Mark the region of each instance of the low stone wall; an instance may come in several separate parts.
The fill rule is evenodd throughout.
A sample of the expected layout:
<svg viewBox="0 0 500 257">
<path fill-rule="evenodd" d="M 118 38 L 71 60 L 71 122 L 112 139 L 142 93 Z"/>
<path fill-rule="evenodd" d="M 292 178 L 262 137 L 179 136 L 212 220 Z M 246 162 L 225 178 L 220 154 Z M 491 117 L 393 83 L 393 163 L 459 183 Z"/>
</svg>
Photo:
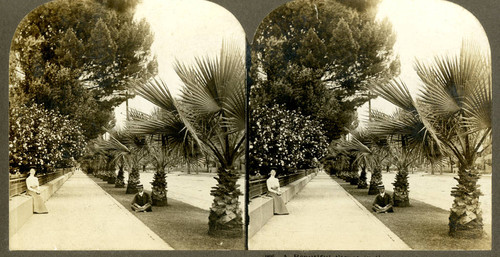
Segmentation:
<svg viewBox="0 0 500 257">
<path fill-rule="evenodd" d="M 24 224 L 33 214 L 33 200 L 30 195 L 22 194 L 13 197 L 9 199 L 9 238 L 11 238 Z M 46 201 L 73 175 L 74 171 L 72 171 L 49 182 L 41 186 L 40 185 L 41 197 Z"/>
<path fill-rule="evenodd" d="M 273 209 L 273 201 L 271 197 L 265 196 L 261 196 L 256 198 L 251 199 L 248 208 L 249 219 L 248 234 L 249 239 L 264 226 L 270 218 L 274 216 Z M 295 195 L 303 189 L 307 183 L 317 175 L 317 173 L 312 173 L 288 185 L 281 188 L 282 192 L 282 197 L 285 203 L 291 201 Z"/>
</svg>

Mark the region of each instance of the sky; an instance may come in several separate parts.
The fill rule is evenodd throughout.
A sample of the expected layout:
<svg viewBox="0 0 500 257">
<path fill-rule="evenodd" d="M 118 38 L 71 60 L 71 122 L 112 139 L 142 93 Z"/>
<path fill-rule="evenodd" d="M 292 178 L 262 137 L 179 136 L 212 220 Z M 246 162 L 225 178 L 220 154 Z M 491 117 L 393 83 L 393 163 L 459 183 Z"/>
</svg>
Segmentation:
<svg viewBox="0 0 500 257">
<path fill-rule="evenodd" d="M 173 68 L 173 63 L 177 59 L 185 63 L 191 63 L 195 56 L 213 56 L 219 53 L 223 40 L 230 40 L 244 48 L 245 44 L 245 33 L 238 21 L 231 13 L 222 7 L 210 2 L 202 0 L 144 0 L 136 9 L 136 19 L 144 18 L 149 22 L 155 38 L 152 48 L 157 57 L 159 66 L 159 77 L 165 81 L 174 95 L 178 94 L 181 83 Z M 420 61 L 429 62 L 435 55 L 458 54 L 463 39 L 474 39 L 484 50 L 489 51 L 489 43 L 483 28 L 475 17 L 462 7 L 450 2 L 438 0 L 383 0 L 379 6 L 378 19 L 388 18 L 392 25 L 397 37 L 394 48 L 401 60 L 401 73 L 399 77 L 406 83 L 412 95 L 417 97 L 420 86 L 420 80 L 414 70 L 414 61 L 417 57 Z M 150 112 L 154 106 L 139 96 L 129 101 L 129 106 L 145 112 Z M 395 110 L 395 106 L 379 98 L 372 101 L 372 109 L 390 113 Z M 125 103 L 115 109 L 118 127 L 125 122 Z M 368 103 L 357 110 L 361 126 L 365 125 L 368 115 Z"/>
<path fill-rule="evenodd" d="M 489 43 L 484 30 L 477 19 L 465 9 L 451 2 L 436 0 L 383 0 L 379 6 L 378 19 L 388 18 L 392 25 L 398 37 L 394 47 L 395 52 L 399 54 L 401 65 L 401 73 L 399 77 L 406 83 L 413 97 L 417 96 L 421 87 L 421 82 L 414 69 L 414 62 L 415 58 L 428 64 L 435 56 L 454 55 L 459 53 L 463 39 L 468 40 L 472 39 L 485 51 L 489 52 Z M 387 113 L 391 113 L 396 109 L 393 105 L 382 99 L 372 100 L 372 108 Z M 361 125 L 365 124 L 368 116 L 368 103 L 357 110 Z"/>
<path fill-rule="evenodd" d="M 158 65 L 158 76 L 167 84 L 173 95 L 178 95 L 182 84 L 175 72 L 173 64 L 177 60 L 186 64 L 192 64 L 195 57 L 202 57 L 206 56 L 213 57 L 219 54 L 223 41 L 235 44 L 244 51 L 246 39 L 245 33 L 240 23 L 229 11 L 214 3 L 202 0 L 143 0 L 136 8 L 135 19 L 146 18 L 154 35 L 152 50 L 157 57 Z M 129 107 L 148 113 L 155 107 L 142 97 L 136 97 L 129 101 Z M 117 121 L 117 126 L 121 127 L 126 119 L 126 113 L 125 102 L 114 110 Z"/>
</svg>

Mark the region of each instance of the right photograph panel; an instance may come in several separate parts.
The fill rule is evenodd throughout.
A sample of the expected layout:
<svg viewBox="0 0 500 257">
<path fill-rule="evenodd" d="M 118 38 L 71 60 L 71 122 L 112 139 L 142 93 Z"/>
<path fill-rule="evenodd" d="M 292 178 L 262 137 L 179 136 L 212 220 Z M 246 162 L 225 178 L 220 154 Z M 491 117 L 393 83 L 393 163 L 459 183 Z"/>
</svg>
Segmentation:
<svg viewBox="0 0 500 257">
<path fill-rule="evenodd" d="M 248 250 L 491 250 L 492 198 L 491 184 L 492 162 L 491 116 L 492 107 L 491 55 L 487 36 L 478 20 L 464 8 L 450 2 L 434 0 L 294 0 L 275 9 L 259 25 L 250 47 L 251 65 L 249 72 L 248 177 Z"/>
</svg>

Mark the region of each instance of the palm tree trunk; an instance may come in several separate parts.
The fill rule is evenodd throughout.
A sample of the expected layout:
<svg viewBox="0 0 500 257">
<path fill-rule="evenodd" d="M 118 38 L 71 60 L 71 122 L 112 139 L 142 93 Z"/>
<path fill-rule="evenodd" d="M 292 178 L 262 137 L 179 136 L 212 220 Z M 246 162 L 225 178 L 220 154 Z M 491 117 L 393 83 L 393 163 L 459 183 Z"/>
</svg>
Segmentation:
<svg viewBox="0 0 500 257">
<path fill-rule="evenodd" d="M 167 189 L 166 174 L 164 169 L 160 167 L 158 167 L 154 175 L 154 178 L 152 184 L 153 188 L 152 189 L 152 204 L 155 206 L 166 206 L 167 204 Z"/>
<path fill-rule="evenodd" d="M 108 175 L 107 182 L 109 184 L 114 184 L 116 180 L 116 175 L 115 170 L 110 167 L 111 168 L 107 171 Z"/>
<path fill-rule="evenodd" d="M 140 184 L 140 178 L 139 167 L 137 166 L 133 166 L 130 173 L 129 172 L 129 176 L 127 184 L 126 194 L 134 194 L 138 192 L 137 187 L 138 184 Z"/>
<path fill-rule="evenodd" d="M 350 185 L 357 185 L 359 181 L 358 167 L 357 166 L 353 160 L 350 164 Z"/>
<path fill-rule="evenodd" d="M 378 190 L 377 186 L 382 183 L 382 168 L 378 165 L 374 167 L 374 168 L 371 175 L 370 186 L 369 185 L 368 195 L 374 195 L 378 194 Z"/>
<path fill-rule="evenodd" d="M 103 169 L 101 166 L 98 172 L 99 175 L 98 176 L 101 180 L 106 181 L 107 179 L 106 175 L 106 171 L 104 170 Z"/>
<path fill-rule="evenodd" d="M 226 168 L 222 165 L 218 170 L 216 179 L 218 183 L 211 192 L 211 194 L 214 198 L 209 216 L 209 234 L 215 236 L 220 236 L 239 237 L 243 236 L 243 232 L 242 211 L 240 207 L 239 198 L 242 193 L 237 182 L 240 174 L 232 168 Z"/>
<path fill-rule="evenodd" d="M 362 169 L 358 183 L 358 189 L 363 189 L 367 188 L 367 183 L 366 170 L 366 166 L 362 165 L 364 166 L 361 167 Z"/>
<path fill-rule="evenodd" d="M 114 184 L 116 179 L 115 167 L 114 163 L 110 160 L 106 165 L 106 179 L 108 184 Z"/>
<path fill-rule="evenodd" d="M 409 198 L 409 194 L 408 187 L 409 189 L 408 176 L 408 166 L 399 167 L 399 168 L 395 178 L 395 182 L 393 183 L 394 187 L 393 198 L 394 202 L 394 206 L 402 207 L 406 207 L 410 206 Z"/>
<path fill-rule="evenodd" d="M 115 184 L 115 188 L 121 188 L 125 187 L 124 176 L 124 167 L 123 165 L 119 165 L 119 169 L 118 174 L 116 178 Z"/>
<path fill-rule="evenodd" d="M 479 197 L 481 193 L 477 184 L 480 175 L 476 170 L 472 169 L 472 165 L 468 165 L 468 167 L 464 167 L 464 165 L 459 164 L 458 171 L 458 178 L 454 178 L 458 181 L 458 185 L 452 189 L 451 195 L 454 196 L 454 201 L 450 211 L 449 222 L 449 235 L 454 237 L 465 238 L 479 238 L 483 236 L 483 228 L 482 211 L 480 206 Z"/>
</svg>

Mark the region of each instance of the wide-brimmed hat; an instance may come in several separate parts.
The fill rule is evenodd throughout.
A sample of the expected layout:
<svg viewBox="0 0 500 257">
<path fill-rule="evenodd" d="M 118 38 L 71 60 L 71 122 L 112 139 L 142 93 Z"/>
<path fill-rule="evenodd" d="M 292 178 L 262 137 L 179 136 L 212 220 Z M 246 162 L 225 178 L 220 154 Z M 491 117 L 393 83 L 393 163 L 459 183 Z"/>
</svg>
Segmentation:
<svg viewBox="0 0 500 257">
<path fill-rule="evenodd" d="M 380 190 L 381 188 L 385 189 L 385 186 L 383 184 L 380 184 L 377 186 Z"/>
<path fill-rule="evenodd" d="M 136 188 L 140 189 L 138 188 L 143 188 L 143 185 L 142 184 L 138 184 L 136 187 Z"/>
</svg>

